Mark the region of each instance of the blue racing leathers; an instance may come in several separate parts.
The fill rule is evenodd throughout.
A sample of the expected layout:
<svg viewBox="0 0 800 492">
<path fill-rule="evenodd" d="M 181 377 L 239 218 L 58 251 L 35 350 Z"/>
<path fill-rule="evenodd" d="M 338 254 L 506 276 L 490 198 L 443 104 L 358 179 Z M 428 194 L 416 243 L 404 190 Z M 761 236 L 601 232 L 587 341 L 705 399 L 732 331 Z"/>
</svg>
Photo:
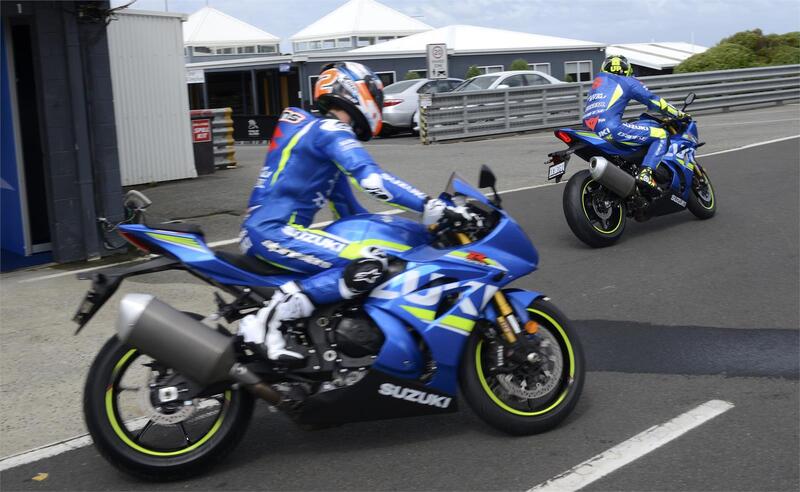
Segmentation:
<svg viewBox="0 0 800 492">
<path fill-rule="evenodd" d="M 288 108 L 283 111 L 273 134 L 265 162 L 249 200 L 248 213 L 243 224 L 240 246 L 243 252 L 287 270 L 309 274 L 299 285 L 315 304 L 331 303 L 351 296 L 341 280 L 343 268 L 360 254 L 353 249 L 359 246 L 320 229 L 308 229 L 318 209 L 329 203 L 336 219 L 366 212 L 352 194 L 348 180 L 374 198 L 404 209 L 421 212 L 428 197 L 422 192 L 399 178 L 382 170 L 372 159 L 355 136 L 350 126 L 335 119 L 321 119 L 299 108 Z"/>
<path fill-rule="evenodd" d="M 652 110 L 656 110 L 668 115 L 677 116 L 680 112 L 665 101 L 648 90 L 646 86 L 634 77 L 601 72 L 597 75 L 587 96 L 583 119 L 584 125 L 601 137 L 625 145 L 649 145 L 649 149 L 642 163 L 642 167 L 648 167 L 654 170 L 661 160 L 667 149 L 667 132 L 652 120 L 641 120 L 628 123 L 621 121 L 626 107 L 631 99 L 638 101 Z"/>
</svg>

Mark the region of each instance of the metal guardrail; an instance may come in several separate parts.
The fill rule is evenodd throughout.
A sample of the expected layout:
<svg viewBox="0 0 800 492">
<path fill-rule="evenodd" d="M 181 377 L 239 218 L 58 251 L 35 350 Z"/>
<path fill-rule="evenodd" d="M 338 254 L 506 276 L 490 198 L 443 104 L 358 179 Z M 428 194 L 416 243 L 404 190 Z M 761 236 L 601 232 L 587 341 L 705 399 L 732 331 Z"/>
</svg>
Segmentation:
<svg viewBox="0 0 800 492">
<path fill-rule="evenodd" d="M 233 134 L 234 130 L 232 115 L 232 108 L 222 108 L 191 110 L 190 112 L 192 116 L 203 116 L 212 118 L 211 124 L 212 130 L 212 138 L 214 149 L 214 164 L 217 169 L 234 168 L 237 166 L 235 151 Z"/>
<path fill-rule="evenodd" d="M 497 90 L 433 94 L 430 106 L 420 109 L 420 139 L 425 144 L 442 141 L 503 134 L 581 124 L 585 99 L 592 82 L 583 82 Z M 800 101 L 800 65 L 779 66 L 643 77 L 642 81 L 655 93 L 674 104 L 679 104 L 689 92 L 695 92 L 697 97 L 691 108 L 692 112 L 711 109 L 724 109 L 754 104 L 795 102 Z M 644 106 L 637 103 L 629 106 L 624 116 L 634 116 L 644 111 Z"/>
</svg>

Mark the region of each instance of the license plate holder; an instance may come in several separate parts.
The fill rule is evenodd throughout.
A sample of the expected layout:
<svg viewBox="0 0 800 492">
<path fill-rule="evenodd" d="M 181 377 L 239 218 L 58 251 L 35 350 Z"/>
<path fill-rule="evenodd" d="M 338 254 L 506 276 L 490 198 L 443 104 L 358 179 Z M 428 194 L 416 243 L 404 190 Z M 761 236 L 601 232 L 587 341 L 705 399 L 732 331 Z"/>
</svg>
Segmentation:
<svg viewBox="0 0 800 492">
<path fill-rule="evenodd" d="M 556 179 L 557 183 L 566 172 L 566 167 L 567 161 L 561 161 L 563 162 L 555 163 L 551 164 L 548 169 L 548 181 Z"/>
</svg>

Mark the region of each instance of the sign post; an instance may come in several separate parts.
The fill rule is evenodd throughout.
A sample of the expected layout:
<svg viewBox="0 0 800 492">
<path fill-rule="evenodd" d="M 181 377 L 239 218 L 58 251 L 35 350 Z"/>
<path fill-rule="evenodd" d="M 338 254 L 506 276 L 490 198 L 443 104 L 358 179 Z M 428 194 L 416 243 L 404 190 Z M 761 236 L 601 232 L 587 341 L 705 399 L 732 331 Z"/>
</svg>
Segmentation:
<svg viewBox="0 0 800 492">
<path fill-rule="evenodd" d="M 445 43 L 439 43 L 435 44 L 427 44 L 427 74 L 429 79 L 444 79 L 448 78 L 448 70 L 447 49 Z"/>
</svg>

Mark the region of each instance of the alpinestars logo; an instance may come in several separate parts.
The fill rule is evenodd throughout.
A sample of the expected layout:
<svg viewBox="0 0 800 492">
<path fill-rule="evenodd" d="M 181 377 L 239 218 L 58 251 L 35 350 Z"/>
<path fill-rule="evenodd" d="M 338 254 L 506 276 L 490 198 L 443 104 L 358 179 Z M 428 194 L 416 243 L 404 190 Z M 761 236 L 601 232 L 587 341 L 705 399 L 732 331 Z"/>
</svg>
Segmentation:
<svg viewBox="0 0 800 492">
<path fill-rule="evenodd" d="M 380 385 L 378 393 L 384 396 L 388 396 L 399 399 L 424 405 L 427 405 L 439 408 L 448 408 L 453 398 L 436 395 L 388 383 L 384 383 Z"/>
<path fill-rule="evenodd" d="M 361 272 L 357 272 L 354 276 L 353 281 L 356 282 L 365 282 L 370 284 L 374 284 L 382 275 L 382 271 L 376 268 L 370 270 Z"/>
</svg>

